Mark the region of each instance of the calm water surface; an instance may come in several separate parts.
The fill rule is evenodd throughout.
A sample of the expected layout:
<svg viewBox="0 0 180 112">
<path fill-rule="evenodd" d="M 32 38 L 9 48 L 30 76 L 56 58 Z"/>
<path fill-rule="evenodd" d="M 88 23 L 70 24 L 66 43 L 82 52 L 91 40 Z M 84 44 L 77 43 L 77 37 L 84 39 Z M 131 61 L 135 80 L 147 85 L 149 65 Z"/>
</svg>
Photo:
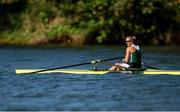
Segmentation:
<svg viewBox="0 0 180 112">
<path fill-rule="evenodd" d="M 0 48 L 0 110 L 112 110 L 116 111 L 121 110 L 180 110 L 180 76 L 162 75 L 149 75 L 127 74 L 117 74 L 95 75 L 78 75 L 62 74 L 26 75 L 19 75 L 15 74 L 15 69 L 22 68 L 46 68 L 62 66 L 87 62 L 94 59 L 102 59 L 111 58 L 123 55 L 124 48 L 104 46 L 98 47 L 99 46 L 87 47 L 75 48 Z M 180 69 L 180 47 L 143 47 L 143 60 L 146 65 L 153 66 L 162 69 Z M 107 69 L 114 61 L 111 62 L 100 64 L 99 68 Z M 92 69 L 93 65 L 89 65 L 85 66 L 74 67 L 80 69 Z"/>
</svg>

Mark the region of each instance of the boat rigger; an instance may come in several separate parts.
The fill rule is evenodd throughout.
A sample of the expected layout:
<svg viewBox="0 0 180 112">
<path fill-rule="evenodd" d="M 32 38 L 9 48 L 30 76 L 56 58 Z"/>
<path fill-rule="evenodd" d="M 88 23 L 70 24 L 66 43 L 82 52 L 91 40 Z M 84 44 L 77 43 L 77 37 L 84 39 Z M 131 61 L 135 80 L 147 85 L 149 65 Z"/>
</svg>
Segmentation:
<svg viewBox="0 0 180 112">
<path fill-rule="evenodd" d="M 130 74 L 134 73 L 137 74 L 152 75 L 160 75 L 164 74 L 173 75 L 180 75 L 180 70 L 157 70 L 153 69 L 137 70 L 124 70 L 118 71 L 102 70 L 91 70 L 75 69 L 57 69 L 53 70 L 45 71 L 34 73 L 37 74 L 44 74 L 57 73 L 72 74 L 89 74 L 100 75 L 110 73 L 118 73 L 116 74 L 120 73 L 118 74 L 123 73 Z M 34 72 L 44 70 L 42 69 L 16 69 L 16 74 L 30 74 Z"/>
</svg>

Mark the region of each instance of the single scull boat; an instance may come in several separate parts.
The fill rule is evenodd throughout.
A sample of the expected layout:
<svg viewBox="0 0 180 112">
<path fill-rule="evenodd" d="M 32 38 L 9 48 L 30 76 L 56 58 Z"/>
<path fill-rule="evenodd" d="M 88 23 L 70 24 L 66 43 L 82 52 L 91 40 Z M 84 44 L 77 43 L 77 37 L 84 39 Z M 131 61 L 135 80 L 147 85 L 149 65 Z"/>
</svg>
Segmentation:
<svg viewBox="0 0 180 112">
<path fill-rule="evenodd" d="M 152 75 L 159 75 L 163 74 L 174 75 L 180 75 L 180 70 L 158 70 L 152 69 L 136 70 L 122 70 L 117 71 L 103 70 L 91 70 L 75 69 L 54 69 L 56 70 L 41 71 L 43 72 L 34 73 L 37 74 L 58 73 L 73 74 L 93 74 L 98 75 L 110 73 L 121 73 L 132 74 L 130 73 L 140 74 L 149 75 L 147 74 Z M 37 71 L 44 70 L 42 69 L 16 69 L 16 74 L 30 74 Z"/>
</svg>

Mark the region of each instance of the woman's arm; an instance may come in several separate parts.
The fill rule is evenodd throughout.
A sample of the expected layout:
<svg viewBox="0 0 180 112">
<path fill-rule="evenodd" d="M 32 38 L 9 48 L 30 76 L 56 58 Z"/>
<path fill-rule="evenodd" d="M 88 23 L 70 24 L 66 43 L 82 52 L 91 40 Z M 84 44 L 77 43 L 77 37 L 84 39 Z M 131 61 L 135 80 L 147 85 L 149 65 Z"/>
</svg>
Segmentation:
<svg viewBox="0 0 180 112">
<path fill-rule="evenodd" d="M 126 50 L 125 58 L 124 58 L 123 62 L 128 63 L 129 62 L 130 54 L 130 48 L 129 46 Z"/>
</svg>

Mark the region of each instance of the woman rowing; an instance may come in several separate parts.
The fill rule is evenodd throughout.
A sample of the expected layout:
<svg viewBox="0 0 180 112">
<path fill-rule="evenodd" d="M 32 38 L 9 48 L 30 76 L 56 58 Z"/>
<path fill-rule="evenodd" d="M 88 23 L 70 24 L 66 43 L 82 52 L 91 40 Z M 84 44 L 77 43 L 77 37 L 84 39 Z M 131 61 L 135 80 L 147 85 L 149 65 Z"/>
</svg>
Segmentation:
<svg viewBox="0 0 180 112">
<path fill-rule="evenodd" d="M 135 44 L 136 38 L 135 36 L 130 36 L 126 37 L 126 43 L 127 45 L 125 57 L 122 61 L 124 63 L 116 63 L 109 69 L 112 70 L 120 70 L 124 68 L 131 68 L 140 69 L 141 67 L 141 51 L 138 45 Z"/>
</svg>

